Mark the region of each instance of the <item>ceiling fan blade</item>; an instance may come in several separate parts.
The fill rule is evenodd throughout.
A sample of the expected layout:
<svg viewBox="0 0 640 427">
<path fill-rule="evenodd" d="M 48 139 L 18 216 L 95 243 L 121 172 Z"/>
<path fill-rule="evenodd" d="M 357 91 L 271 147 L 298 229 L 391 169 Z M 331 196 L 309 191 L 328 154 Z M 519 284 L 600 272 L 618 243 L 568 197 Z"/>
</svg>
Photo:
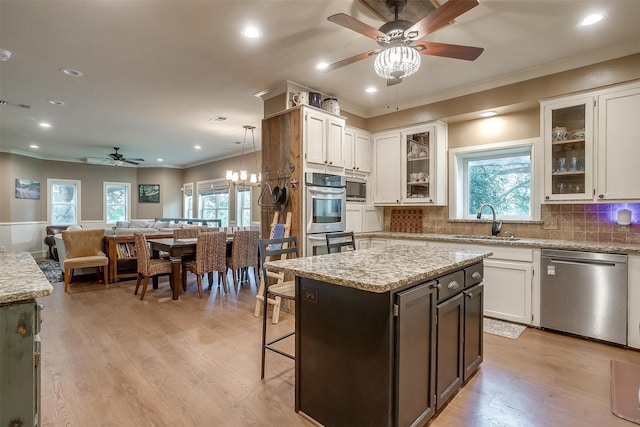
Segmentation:
<svg viewBox="0 0 640 427">
<path fill-rule="evenodd" d="M 139 162 L 143 162 L 146 160 L 139 158 L 126 158 L 126 160 Z M 121 160 L 125 160 L 124 158 Z"/>
<path fill-rule="evenodd" d="M 133 161 L 129 159 L 123 159 L 125 158 L 119 160 L 119 161 L 135 165 L 138 165 L 139 163 L 135 161 Z"/>
<path fill-rule="evenodd" d="M 349 58 L 339 61 L 329 65 L 321 71 L 326 72 L 332 71 L 336 69 L 353 63 L 377 54 L 382 50 L 380 49 L 372 49 L 374 50 L 367 51 Z"/>
<path fill-rule="evenodd" d="M 391 86 L 398 84 L 402 82 L 402 78 L 390 78 L 392 79 L 387 79 L 387 85 L 388 87 Z"/>
<path fill-rule="evenodd" d="M 350 16 L 343 13 L 339 13 L 328 17 L 328 20 L 344 27 L 348 29 L 352 30 L 372 39 L 377 41 L 379 37 L 386 39 L 388 37 L 384 33 Z"/>
<path fill-rule="evenodd" d="M 417 42 L 412 45 L 423 55 L 427 55 L 444 57 L 465 60 L 472 61 L 478 58 L 484 50 L 483 48 L 450 44 L 430 42 Z"/>
<path fill-rule="evenodd" d="M 473 8 L 479 4 L 478 0 L 449 0 L 449 1 L 428 14 L 422 19 L 405 31 L 405 35 L 413 40 L 419 39 L 449 24 L 452 20 Z"/>
</svg>

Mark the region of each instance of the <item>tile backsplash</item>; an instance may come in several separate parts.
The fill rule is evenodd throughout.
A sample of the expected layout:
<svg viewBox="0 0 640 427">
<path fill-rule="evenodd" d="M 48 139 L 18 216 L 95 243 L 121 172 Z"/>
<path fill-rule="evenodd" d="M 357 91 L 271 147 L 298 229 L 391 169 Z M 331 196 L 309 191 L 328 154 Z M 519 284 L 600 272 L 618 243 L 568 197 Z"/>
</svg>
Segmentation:
<svg viewBox="0 0 640 427">
<path fill-rule="evenodd" d="M 576 241 L 607 243 L 640 243 L 640 203 L 611 203 L 607 204 L 545 204 L 541 206 L 541 221 L 536 223 L 514 222 L 504 222 L 502 229 L 502 235 L 509 231 L 514 233 L 517 237 L 526 238 L 558 239 Z M 485 220 L 489 214 L 483 215 L 483 221 L 467 221 L 449 220 L 449 211 L 447 206 L 423 207 L 423 233 L 475 235 L 489 235 L 491 231 L 491 224 Z M 632 214 L 632 223 L 628 226 L 618 225 L 616 221 L 618 211 L 624 208 L 630 210 Z M 391 209 L 404 209 L 396 207 L 385 207 L 384 214 L 384 230 L 389 232 L 390 226 Z M 415 205 L 406 209 L 416 209 Z"/>
</svg>

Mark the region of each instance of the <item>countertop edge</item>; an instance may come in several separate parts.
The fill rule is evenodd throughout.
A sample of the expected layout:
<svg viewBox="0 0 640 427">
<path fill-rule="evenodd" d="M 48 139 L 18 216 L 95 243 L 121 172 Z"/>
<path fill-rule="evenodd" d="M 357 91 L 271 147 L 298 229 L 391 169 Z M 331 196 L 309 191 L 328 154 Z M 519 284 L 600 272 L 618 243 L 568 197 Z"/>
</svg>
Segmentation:
<svg viewBox="0 0 640 427">
<path fill-rule="evenodd" d="M 313 269 L 309 267 L 304 269 L 287 265 L 287 261 L 294 261 L 296 260 L 272 261 L 265 263 L 265 266 L 275 271 L 292 274 L 303 278 L 321 281 L 335 285 L 352 288 L 375 293 L 382 293 L 399 289 L 412 284 L 426 281 L 430 279 L 435 278 L 443 274 L 481 261 L 485 258 L 490 256 L 494 253 L 488 250 L 481 253 L 477 251 L 468 251 L 468 257 L 433 268 L 433 267 L 423 270 L 404 274 L 402 277 L 388 282 L 375 282 L 358 277 L 352 279 L 341 273 L 338 267 L 333 274 L 328 274 L 321 272 L 322 268 Z"/>
<path fill-rule="evenodd" d="M 488 246 L 499 246 L 541 248 L 575 250 L 627 254 L 640 254 L 640 244 L 604 244 L 592 242 L 582 242 L 563 240 L 557 240 L 526 238 L 517 238 L 517 240 L 512 240 L 503 238 L 495 239 L 481 237 L 471 236 L 466 237 L 442 234 L 420 233 L 404 233 L 380 231 L 376 232 L 365 232 L 355 233 L 355 237 L 368 238 L 375 238 L 407 240 L 434 241 L 456 243 L 485 245 Z"/>
</svg>

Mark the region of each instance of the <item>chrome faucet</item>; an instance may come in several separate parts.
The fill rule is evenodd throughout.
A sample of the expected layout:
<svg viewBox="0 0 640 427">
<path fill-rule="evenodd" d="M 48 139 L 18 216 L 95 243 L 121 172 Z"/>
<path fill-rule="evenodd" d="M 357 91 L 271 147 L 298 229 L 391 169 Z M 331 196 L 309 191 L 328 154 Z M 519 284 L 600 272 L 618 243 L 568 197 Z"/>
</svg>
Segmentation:
<svg viewBox="0 0 640 427">
<path fill-rule="evenodd" d="M 492 236 L 498 236 L 501 231 L 502 227 L 502 222 L 497 222 L 496 219 L 496 214 L 494 208 L 489 204 L 482 204 L 478 210 L 477 213 L 477 219 L 481 219 L 482 211 L 484 207 L 489 207 L 492 212 L 493 217 L 492 226 Z"/>
</svg>

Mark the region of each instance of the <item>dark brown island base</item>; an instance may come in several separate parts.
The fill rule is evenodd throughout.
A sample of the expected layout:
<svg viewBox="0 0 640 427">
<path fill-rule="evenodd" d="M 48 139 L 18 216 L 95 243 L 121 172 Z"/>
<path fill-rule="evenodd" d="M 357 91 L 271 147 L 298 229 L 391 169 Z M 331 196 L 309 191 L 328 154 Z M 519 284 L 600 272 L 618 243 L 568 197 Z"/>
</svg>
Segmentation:
<svg viewBox="0 0 640 427">
<path fill-rule="evenodd" d="M 478 368 L 482 360 L 482 292 L 483 258 L 491 255 L 491 251 L 403 246 L 393 246 L 281 261 L 269 262 L 268 266 L 296 275 L 296 349 L 295 410 L 327 427 L 388 426 L 422 426 L 451 399 Z"/>
</svg>

